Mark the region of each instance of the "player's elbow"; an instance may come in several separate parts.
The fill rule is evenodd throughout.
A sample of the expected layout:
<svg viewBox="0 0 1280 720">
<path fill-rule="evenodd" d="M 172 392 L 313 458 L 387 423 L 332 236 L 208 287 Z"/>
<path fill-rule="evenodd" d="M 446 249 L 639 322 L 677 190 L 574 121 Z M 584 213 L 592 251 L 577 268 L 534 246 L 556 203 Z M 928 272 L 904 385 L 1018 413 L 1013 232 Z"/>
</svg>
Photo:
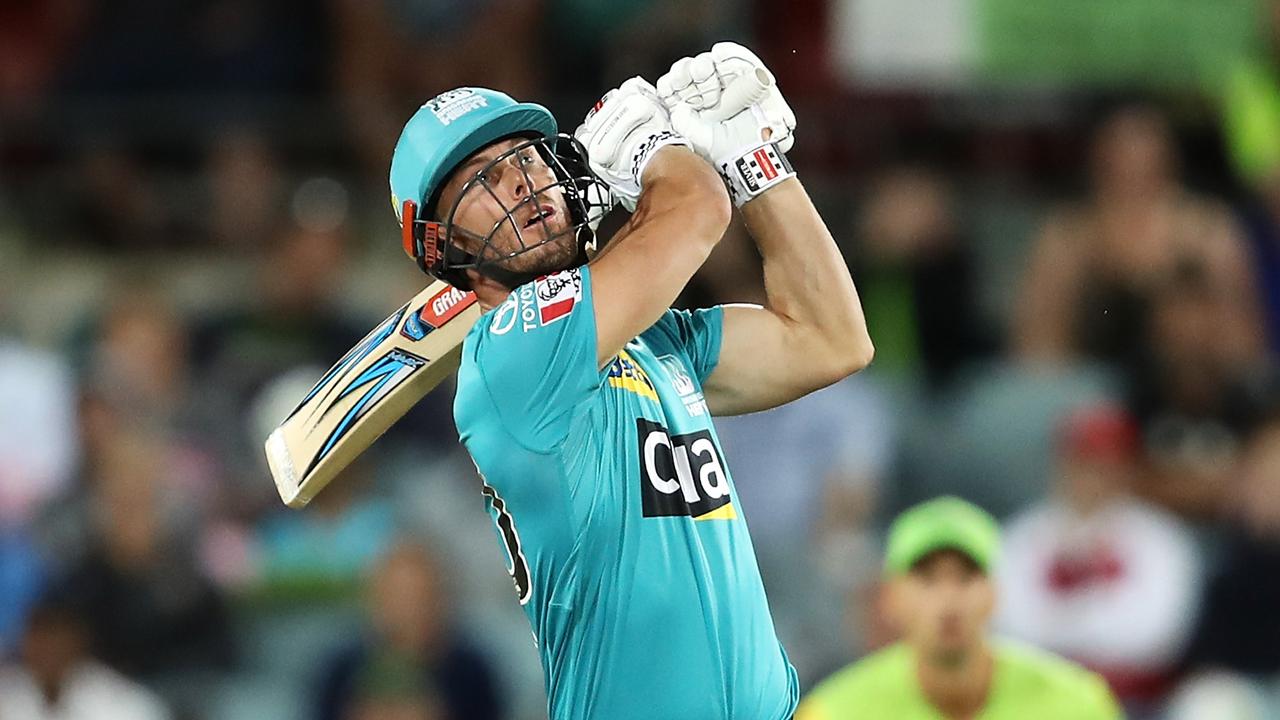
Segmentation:
<svg viewBox="0 0 1280 720">
<path fill-rule="evenodd" d="M 699 234 L 705 235 L 713 243 L 718 242 L 725 232 L 732 218 L 732 205 L 723 181 L 709 166 L 705 164 L 701 172 L 691 173 L 683 203 L 691 217 L 690 221 Z"/>
<path fill-rule="evenodd" d="M 697 246 L 708 252 L 723 236 L 732 218 L 732 206 L 724 183 L 712 167 L 702 159 L 681 147 L 659 157 L 664 162 L 646 173 L 646 179 L 650 183 L 633 216 L 633 222 L 641 223 L 658 222 L 667 223 L 681 238 L 684 245 Z"/>
<path fill-rule="evenodd" d="M 795 358 L 795 366 L 808 392 L 832 385 L 867 367 L 873 359 L 874 349 L 864 332 L 863 338 L 856 341 L 824 338 L 814 338 L 815 341 L 799 346 Z"/>
<path fill-rule="evenodd" d="M 870 365 L 874 358 L 875 348 L 870 336 L 864 330 L 859 339 L 849 350 L 846 355 L 848 362 L 846 376 L 851 375 L 864 369 Z"/>
<path fill-rule="evenodd" d="M 874 357 L 875 349 L 870 337 L 864 329 L 849 333 L 830 345 L 828 353 L 828 371 L 831 382 L 836 382 L 869 367 Z"/>
</svg>

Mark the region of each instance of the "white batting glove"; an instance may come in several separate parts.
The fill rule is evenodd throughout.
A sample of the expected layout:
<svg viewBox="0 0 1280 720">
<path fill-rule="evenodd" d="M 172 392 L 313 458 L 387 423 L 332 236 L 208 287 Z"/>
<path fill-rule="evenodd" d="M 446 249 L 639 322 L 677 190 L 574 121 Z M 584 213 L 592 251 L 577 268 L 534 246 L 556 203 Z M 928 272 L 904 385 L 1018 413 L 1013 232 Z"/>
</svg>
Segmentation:
<svg viewBox="0 0 1280 720">
<path fill-rule="evenodd" d="M 689 146 L 690 142 L 672 129 L 669 112 L 653 86 L 640 77 L 633 77 L 605 95 L 588 114 L 574 135 L 584 145 L 591 169 L 609 185 L 614 194 L 626 209 L 634 210 L 642 190 L 641 181 L 646 166 L 659 148 L 675 144 Z"/>
<path fill-rule="evenodd" d="M 674 129 L 689 139 L 696 151 L 714 165 L 728 185 L 736 205 L 740 206 L 794 174 L 784 155 L 794 144 L 795 116 L 778 89 L 775 78 L 755 54 L 738 43 L 718 42 L 709 52 L 679 60 L 658 80 L 657 91 L 670 111 Z"/>
</svg>

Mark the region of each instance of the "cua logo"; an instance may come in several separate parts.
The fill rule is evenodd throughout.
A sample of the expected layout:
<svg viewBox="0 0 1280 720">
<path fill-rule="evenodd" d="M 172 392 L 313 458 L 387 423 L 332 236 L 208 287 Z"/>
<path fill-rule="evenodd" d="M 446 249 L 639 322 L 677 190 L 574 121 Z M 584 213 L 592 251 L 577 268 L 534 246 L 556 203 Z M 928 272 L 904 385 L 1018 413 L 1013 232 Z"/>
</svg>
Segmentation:
<svg viewBox="0 0 1280 720">
<path fill-rule="evenodd" d="M 663 425 L 638 417 L 637 432 L 640 458 L 642 509 L 644 517 L 691 516 L 697 519 L 731 503 L 730 486 L 720 451 L 709 431 L 701 430 L 686 434 L 672 435 Z"/>
</svg>

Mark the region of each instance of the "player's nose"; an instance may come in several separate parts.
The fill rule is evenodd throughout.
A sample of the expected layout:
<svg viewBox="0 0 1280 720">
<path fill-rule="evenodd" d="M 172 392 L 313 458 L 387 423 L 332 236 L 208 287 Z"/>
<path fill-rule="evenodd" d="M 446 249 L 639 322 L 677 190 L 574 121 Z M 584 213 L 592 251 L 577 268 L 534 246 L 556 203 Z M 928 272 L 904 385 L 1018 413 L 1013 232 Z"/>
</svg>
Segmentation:
<svg viewBox="0 0 1280 720">
<path fill-rule="evenodd" d="M 508 199 L 518 202 L 523 201 L 528 193 L 529 187 L 529 180 L 521 168 L 520 167 L 509 168 L 503 174 L 501 181 Z"/>
</svg>

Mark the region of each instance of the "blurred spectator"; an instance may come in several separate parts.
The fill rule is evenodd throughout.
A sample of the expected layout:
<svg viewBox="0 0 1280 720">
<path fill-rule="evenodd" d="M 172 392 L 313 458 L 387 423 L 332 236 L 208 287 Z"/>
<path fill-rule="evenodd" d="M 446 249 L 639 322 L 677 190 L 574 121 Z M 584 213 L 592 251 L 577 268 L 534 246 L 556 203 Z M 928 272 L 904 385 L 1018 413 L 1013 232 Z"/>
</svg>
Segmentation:
<svg viewBox="0 0 1280 720">
<path fill-rule="evenodd" d="M 114 445 L 89 468 L 90 482 L 81 492 L 87 495 L 90 527 L 87 547 L 79 561 L 62 578 L 59 585 L 80 607 L 91 631 L 96 656 L 128 674 L 151 678 L 191 670 L 228 667 L 232 655 L 228 608 L 215 589 L 198 568 L 191 548 L 197 528 L 174 526 L 174 515 L 165 511 L 182 500 L 171 495 L 176 489 L 164 484 L 164 446 L 151 436 L 126 433 L 117 437 Z"/>
<path fill-rule="evenodd" d="M 6 657 L 16 648 L 30 606 L 36 601 L 43 589 L 46 570 L 34 544 L 23 529 L 0 524 L 0 658 Z"/>
<path fill-rule="evenodd" d="M 1189 677 L 1178 689 L 1169 702 L 1166 716 L 1167 720 L 1201 720 L 1209 718 L 1216 720 L 1266 720 L 1270 716 L 1266 698 L 1256 684 L 1243 677 L 1221 672 L 1212 672 Z"/>
<path fill-rule="evenodd" d="M 62 77 L 65 90 L 73 97 L 146 97 L 170 99 L 177 95 L 206 101 L 210 95 L 234 99 L 238 102 L 201 103 L 206 123 L 226 118 L 228 113 L 244 112 L 246 100 L 295 96 L 320 88 L 326 24 L 324 14 L 297 0 L 254 2 L 250 0 L 197 0 L 179 5 L 158 0 L 126 0 L 108 3 L 88 3 L 87 24 L 94 29 L 75 48 L 75 61 Z M 171 105 L 168 115 L 172 121 L 175 114 Z"/>
<path fill-rule="evenodd" d="M 436 702 L 430 697 L 420 692 L 399 694 L 397 690 L 388 691 L 381 690 L 362 696 L 353 707 L 352 711 L 343 717 L 342 720 L 447 720 L 447 716 L 442 714 Z"/>
<path fill-rule="evenodd" d="M 892 471 L 895 423 L 885 391 L 872 377 L 858 375 L 769 411 L 717 419 L 717 434 L 732 465 L 735 482 L 746 512 L 752 516 L 752 533 L 765 552 L 769 547 L 788 557 L 821 539 L 813 530 L 845 531 L 858 529 L 871 519 L 878 489 Z"/>
<path fill-rule="evenodd" d="M 262 599 L 305 605 L 345 601 L 356 595 L 364 572 L 390 545 L 396 531 L 394 508 L 389 500 L 371 492 L 373 454 L 368 454 L 349 466 L 309 504 L 307 513 L 298 513 L 279 507 L 252 525 L 251 552 L 257 567 L 247 589 Z M 264 469 L 263 480 L 270 487 L 270 482 Z"/>
<path fill-rule="evenodd" d="M 75 462 L 76 446 L 73 378 L 63 359 L 55 355 L 27 346 L 0 333 L 0 533 L 7 527 L 26 525 L 40 504 L 62 490 L 70 477 Z"/>
<path fill-rule="evenodd" d="M 159 176 L 143 163 L 138 151 L 123 141 L 95 136 L 77 150 L 70 169 L 78 181 L 61 212 L 70 215 L 76 228 L 96 245 L 115 250 L 135 250 L 179 247 L 187 236 L 177 231 L 174 204 L 165 197 Z"/>
<path fill-rule="evenodd" d="M 1280 673 L 1280 626 L 1275 609 L 1280 606 L 1280 418 L 1273 416 L 1260 425 L 1249 441 L 1229 508 L 1230 525 L 1205 596 L 1194 643 L 1188 655 L 1192 667 L 1222 668 L 1244 673 Z"/>
<path fill-rule="evenodd" d="M 539 52 L 544 31 L 543 0 L 332 0 L 330 9 L 337 37 L 333 69 L 336 88 L 359 158 L 369 177 L 383 187 L 391 153 L 404 121 L 418 106 L 445 90 L 467 85 L 497 88 L 521 100 L 537 100 L 543 68 Z"/>
<path fill-rule="evenodd" d="M 134 277 L 120 280 L 104 304 L 104 312 L 94 320 L 91 342 L 82 345 L 88 349 L 80 359 L 85 386 L 92 388 L 124 413 L 127 421 L 148 423 L 156 427 L 179 426 L 190 420 L 186 416 L 190 399 L 189 339 L 183 321 L 174 310 L 172 300 L 149 279 Z"/>
<path fill-rule="evenodd" d="M 1280 123 L 1280 4 L 1263 2 L 1257 10 L 1267 16 L 1264 25 L 1269 29 L 1268 48 L 1258 57 L 1243 58 L 1232 67 L 1218 69 L 1226 76 L 1222 86 L 1223 130 L 1236 173 L 1250 191 L 1243 208 L 1243 222 L 1251 247 L 1253 264 L 1265 302 L 1267 329 L 1272 348 L 1280 350 L 1280 133 L 1275 132 Z"/>
<path fill-rule="evenodd" d="M 752 13 L 743 0 L 637 0 L 621 3 L 604 0 L 548 0 L 549 46 L 556 51 L 544 53 L 537 60 L 553 68 L 554 89 L 578 98 L 583 104 L 568 108 L 569 116 L 562 120 L 577 122 L 594 99 L 626 78 L 638 74 L 653 81 L 667 70 L 675 59 L 704 51 L 715 42 L 741 37 L 749 28 Z"/>
<path fill-rule="evenodd" d="M 1055 495 L 1011 519 L 1005 534 L 1006 548 L 999 575 L 1002 600 L 997 626 L 1010 635 L 1072 658 L 1103 674 L 1125 702 L 1148 703 L 1162 699 L 1173 685 L 1175 668 L 1189 638 L 1202 576 L 1197 551 L 1189 531 L 1170 515 L 1133 498 L 1129 493 L 1136 471 L 1136 431 L 1131 419 L 1116 406 L 1087 406 L 1070 414 L 1063 424 L 1059 447 L 1060 461 Z"/>
<path fill-rule="evenodd" d="M 1181 267 L 1200 266 L 1207 286 L 1219 299 L 1219 352 L 1236 364 L 1252 362 L 1266 345 L 1257 289 L 1248 264 L 1248 252 L 1232 216 L 1223 207 L 1184 188 L 1178 177 L 1178 160 L 1169 127 L 1163 117 L 1150 109 L 1128 108 L 1109 117 L 1096 136 L 1091 156 L 1091 193 L 1077 205 L 1050 216 L 1043 225 L 1023 280 L 1022 295 L 1014 310 L 1013 345 L 1020 356 L 1033 360 L 1096 359 L 1116 364 L 1134 374 L 1149 324 L 1152 293 Z"/>
<path fill-rule="evenodd" d="M 196 542 L 201 520 L 205 520 L 217 504 L 221 469 L 193 407 L 187 331 L 165 294 L 154 289 L 152 281 L 133 277 L 110 292 L 104 311 L 82 330 L 72 360 L 80 367 L 81 383 L 77 420 L 81 452 L 77 482 L 44 507 L 38 527 L 41 541 L 63 571 L 79 560 L 91 544 L 96 494 L 103 468 L 111 465 L 121 446 L 144 436 L 161 457 L 159 481 L 165 497 L 182 497 L 182 501 L 166 508 L 173 526 L 190 529 Z"/>
<path fill-rule="evenodd" d="M 1151 287 L 1148 320 L 1134 377 L 1129 384 L 1130 404 L 1140 424 L 1147 466 L 1132 490 L 1185 516 L 1207 518 L 1219 516 L 1240 446 L 1246 386 L 1257 369 L 1241 364 L 1231 352 L 1230 291 L 1212 283 L 1203 266 L 1192 264 L 1180 268 Z"/>
<path fill-rule="evenodd" d="M 213 241 L 221 247 L 251 250 L 269 241 L 272 227 L 282 200 L 282 170 L 274 153 L 261 133 L 244 128 L 225 132 L 218 136 L 211 145 L 207 165 L 210 189 L 209 230 Z"/>
<path fill-rule="evenodd" d="M 368 635 L 328 660 L 316 694 L 320 698 L 316 716 L 320 720 L 494 720 L 502 717 L 502 703 L 490 663 L 461 636 L 452 619 L 451 598 L 436 560 L 414 541 L 401 540 L 378 561 L 368 586 L 370 626 Z"/>
<path fill-rule="evenodd" d="M 32 612 L 23 641 L 20 664 L 0 668 L 0 717 L 10 720 L 167 720 L 170 716 L 163 704 L 147 690 L 89 657 L 89 635 L 81 617 L 67 606 L 58 602 L 43 602 Z"/>
<path fill-rule="evenodd" d="M 47 100 L 56 83 L 57 75 L 79 35 L 90 3 L 85 0 L 52 0 L 39 3 L 5 3 L 0 9 L 0 121 L 33 115 Z"/>
<path fill-rule="evenodd" d="M 948 179 L 939 173 L 923 167 L 901 166 L 890 170 L 877 179 L 864 205 L 858 229 L 860 263 L 855 274 L 867 319 L 877 345 L 876 368 L 921 373 L 935 385 L 945 384 L 964 365 L 991 352 L 977 305 L 976 280 L 968 240 L 962 233 L 955 215 L 953 191 Z"/>
<path fill-rule="evenodd" d="M 800 705 L 796 720 L 930 720 L 941 718 L 1092 720 L 1119 720 L 1121 713 L 1100 677 L 1043 652 L 989 639 L 987 626 L 996 602 L 996 588 L 989 575 L 1000 549 L 999 530 L 993 518 L 975 506 L 950 496 L 918 505 L 901 514 L 890 528 L 884 565 L 886 583 L 882 600 L 884 609 L 903 640 L 864 659 L 819 684 Z"/>
<path fill-rule="evenodd" d="M 304 226 L 292 221 L 280 226 L 265 250 L 256 259 L 254 285 L 238 289 L 239 304 L 230 311 L 204 318 L 193 332 L 192 353 L 198 361 L 196 369 L 203 424 L 219 442 L 221 454 L 231 465 L 235 489 L 250 506 L 276 502 L 270 485 L 262 474 L 260 436 L 247 437 L 244 418 L 254 399 L 271 380 L 300 365 L 330 366 L 364 335 L 371 323 L 351 322 L 338 304 L 343 274 L 348 268 L 348 230 L 343 223 L 322 228 Z"/>
</svg>

